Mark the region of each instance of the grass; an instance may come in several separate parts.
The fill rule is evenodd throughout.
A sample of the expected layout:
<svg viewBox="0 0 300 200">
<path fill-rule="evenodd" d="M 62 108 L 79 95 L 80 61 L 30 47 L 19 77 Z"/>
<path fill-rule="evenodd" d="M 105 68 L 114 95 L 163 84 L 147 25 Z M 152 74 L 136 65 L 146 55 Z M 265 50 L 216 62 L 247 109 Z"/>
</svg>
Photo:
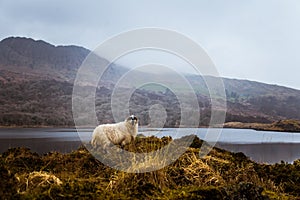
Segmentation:
<svg viewBox="0 0 300 200">
<path fill-rule="evenodd" d="M 231 153 L 214 147 L 206 157 L 199 157 L 199 151 L 203 141 L 196 137 L 191 146 L 175 161 L 169 165 L 159 170 L 145 173 L 128 173 L 110 168 L 98 161 L 86 148 L 82 147 L 72 153 L 64 154 L 53 152 L 43 155 L 39 155 L 25 148 L 10 149 L 0 155 L 0 196 L 6 199 L 105 199 L 296 199 L 300 197 L 300 160 L 296 161 L 292 164 L 282 163 L 273 165 L 259 164 L 249 160 L 243 153 Z M 135 142 L 124 147 L 127 151 L 143 153 L 163 148 L 167 144 L 177 144 L 184 143 L 186 139 L 173 140 L 169 138 L 147 137 L 149 138 L 138 138 Z M 147 167 L 161 162 L 160 157 L 149 157 L 149 162 L 146 162 Z M 130 166 L 137 170 L 145 167 L 137 164 Z"/>
</svg>

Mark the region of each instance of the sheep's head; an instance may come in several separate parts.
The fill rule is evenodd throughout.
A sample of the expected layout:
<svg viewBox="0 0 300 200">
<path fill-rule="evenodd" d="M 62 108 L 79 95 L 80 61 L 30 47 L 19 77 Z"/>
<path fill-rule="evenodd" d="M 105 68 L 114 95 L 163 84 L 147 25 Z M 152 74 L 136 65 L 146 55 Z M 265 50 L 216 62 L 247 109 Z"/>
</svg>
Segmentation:
<svg viewBox="0 0 300 200">
<path fill-rule="evenodd" d="M 133 126 L 138 124 L 138 118 L 136 116 L 132 115 L 125 120 L 127 123 L 131 123 L 132 127 Z"/>
</svg>

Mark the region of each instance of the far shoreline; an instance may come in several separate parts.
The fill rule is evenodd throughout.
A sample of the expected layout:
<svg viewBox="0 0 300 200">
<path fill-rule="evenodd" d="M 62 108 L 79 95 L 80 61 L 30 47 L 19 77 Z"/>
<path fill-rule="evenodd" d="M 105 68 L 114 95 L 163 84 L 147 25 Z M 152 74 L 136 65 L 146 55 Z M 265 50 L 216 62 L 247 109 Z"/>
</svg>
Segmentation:
<svg viewBox="0 0 300 200">
<path fill-rule="evenodd" d="M 211 127 L 207 126 L 200 126 L 197 128 L 210 128 L 239 129 L 243 130 L 244 129 L 249 129 L 259 131 L 264 131 L 281 132 L 300 133 L 300 121 L 298 120 L 281 120 L 271 123 L 257 123 L 231 122 L 227 122 L 222 125 L 216 125 Z M 33 128 L 31 129 L 39 128 L 43 128 L 64 129 L 75 129 L 79 128 L 86 129 L 92 129 L 96 127 L 88 126 L 82 126 L 78 127 L 74 126 L 65 126 L 43 125 L 0 125 L 1 130 L 2 129 L 22 129 Z M 145 126 L 141 126 L 138 128 L 148 128 L 159 129 L 161 128 L 156 128 Z M 163 127 L 166 128 L 189 128 L 187 127 Z"/>
<path fill-rule="evenodd" d="M 228 122 L 224 123 L 223 128 L 246 129 L 252 129 L 258 131 L 266 131 L 281 132 L 285 132 L 300 133 L 300 121 L 298 120 L 280 120 L 272 123 L 253 123 L 233 122 Z"/>
<path fill-rule="evenodd" d="M 74 128 L 74 129 L 77 127 L 73 126 L 59 126 L 43 125 L 6 125 L 8 126 L 4 125 L 0 125 L 0 128 L 6 128 L 8 129 L 13 128 L 11 129 L 16 128 L 21 128 L 19 129 L 24 128 Z"/>
</svg>

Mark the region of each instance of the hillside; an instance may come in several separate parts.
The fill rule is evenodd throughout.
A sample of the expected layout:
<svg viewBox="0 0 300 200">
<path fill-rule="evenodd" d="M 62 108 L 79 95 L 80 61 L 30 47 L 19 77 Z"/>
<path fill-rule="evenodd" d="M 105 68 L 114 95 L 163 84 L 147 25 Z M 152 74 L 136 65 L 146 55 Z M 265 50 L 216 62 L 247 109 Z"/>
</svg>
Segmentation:
<svg viewBox="0 0 300 200">
<path fill-rule="evenodd" d="M 81 64 L 90 51 L 84 48 L 75 46 L 54 46 L 43 41 L 36 41 L 32 39 L 24 38 L 12 38 L 3 39 L 0 43 L 0 125 L 6 126 L 11 125 L 15 125 L 19 126 L 26 125 L 39 125 L 73 126 L 71 103 L 73 84 L 78 69 Z M 289 88 L 245 80 L 240 80 L 223 78 L 227 96 L 227 114 L 226 121 L 267 123 L 284 119 L 300 119 L 300 91 Z M 131 99 L 130 105 L 130 109 L 139 116 L 141 125 L 146 125 L 149 123 L 148 108 L 155 104 L 159 103 L 165 107 L 168 115 L 166 126 L 171 127 L 176 126 L 180 120 L 180 108 L 178 100 L 174 94 L 168 90 L 162 91 L 142 88 L 136 90 Z M 104 87 L 98 88 L 96 102 L 97 113 L 100 123 L 112 122 L 109 97 L 112 92 L 112 85 L 129 69 L 116 65 L 112 65 L 106 72 L 106 76 Z M 207 125 L 209 121 L 210 111 L 210 102 L 203 78 L 192 76 L 187 76 L 187 78 L 195 89 L 201 110 L 201 120 L 199 125 Z M 148 76 L 150 75 L 141 73 L 136 76 Z M 103 59 L 102 62 L 108 62 Z M 206 77 L 213 79 L 215 77 Z"/>
<path fill-rule="evenodd" d="M 23 38 L 8 38 L 0 41 L 0 71 L 6 75 L 11 75 L 6 73 L 13 73 L 11 76 L 12 80 L 20 78 L 21 80 L 36 79 L 52 79 L 69 81 L 74 79 L 78 68 L 90 51 L 81 47 L 73 46 L 54 46 L 43 41 L 34 41 L 33 39 Z"/>
</svg>

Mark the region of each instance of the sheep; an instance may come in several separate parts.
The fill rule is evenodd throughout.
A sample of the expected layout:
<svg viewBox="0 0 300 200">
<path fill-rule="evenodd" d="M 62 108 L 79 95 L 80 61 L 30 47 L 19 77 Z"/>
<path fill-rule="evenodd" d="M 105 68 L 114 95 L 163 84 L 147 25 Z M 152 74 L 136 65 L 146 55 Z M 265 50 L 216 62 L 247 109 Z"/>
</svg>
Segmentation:
<svg viewBox="0 0 300 200">
<path fill-rule="evenodd" d="M 105 148 L 106 150 L 107 146 L 111 144 L 124 146 L 125 145 L 133 141 L 135 138 L 137 134 L 138 130 L 138 120 L 136 116 L 132 115 L 131 116 L 127 118 L 124 122 L 120 122 L 115 124 L 103 124 L 96 127 L 93 132 L 91 143 L 93 147 L 93 148 L 97 148 L 98 146 L 102 146 L 104 150 Z"/>
</svg>

